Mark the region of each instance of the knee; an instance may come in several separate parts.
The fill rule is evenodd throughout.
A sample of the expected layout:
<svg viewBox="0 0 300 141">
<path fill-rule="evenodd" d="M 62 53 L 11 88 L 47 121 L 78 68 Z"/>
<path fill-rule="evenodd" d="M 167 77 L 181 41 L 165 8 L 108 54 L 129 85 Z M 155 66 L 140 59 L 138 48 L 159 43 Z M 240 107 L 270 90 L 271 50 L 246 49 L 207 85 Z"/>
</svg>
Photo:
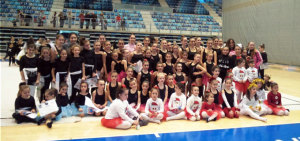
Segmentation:
<svg viewBox="0 0 300 141">
<path fill-rule="evenodd" d="M 163 119 L 163 113 L 162 115 L 161 113 L 157 115 L 157 117 L 159 120 Z"/>
<path fill-rule="evenodd" d="M 284 115 L 284 111 L 282 110 L 280 110 L 277 114 L 277 115 L 282 116 Z"/>
<path fill-rule="evenodd" d="M 193 116 L 189 119 L 192 121 L 196 121 L 196 117 L 194 116 Z"/>
<path fill-rule="evenodd" d="M 221 115 L 221 117 L 224 118 L 225 116 L 225 114 L 222 110 Z"/>
<path fill-rule="evenodd" d="M 201 115 L 203 118 L 208 118 L 208 114 L 206 112 L 202 112 Z"/>
</svg>

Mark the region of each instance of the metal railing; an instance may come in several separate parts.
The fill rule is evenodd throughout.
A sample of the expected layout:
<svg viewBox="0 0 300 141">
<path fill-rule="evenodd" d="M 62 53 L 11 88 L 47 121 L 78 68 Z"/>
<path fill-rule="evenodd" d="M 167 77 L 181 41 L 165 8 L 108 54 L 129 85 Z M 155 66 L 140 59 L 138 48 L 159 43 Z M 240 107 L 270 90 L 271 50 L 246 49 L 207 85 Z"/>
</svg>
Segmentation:
<svg viewBox="0 0 300 141">
<path fill-rule="evenodd" d="M 144 24 L 131 24 L 127 21 L 125 23 L 124 28 L 121 22 L 119 23 L 109 23 L 105 24 L 105 22 L 100 22 L 100 18 L 96 19 L 96 22 L 92 22 L 92 20 L 91 19 L 87 20 L 85 19 L 83 23 L 80 22 L 73 19 L 69 20 L 70 19 L 64 20 L 55 20 L 55 21 L 48 19 L 43 20 L 31 18 L 32 19 L 21 19 L 9 21 L 8 19 L 12 19 L 7 17 L 2 17 L 0 23 L 1 27 L 17 27 L 28 28 L 51 29 L 60 29 L 79 30 L 96 31 L 100 31 L 123 32 L 136 32 L 152 34 L 178 34 L 183 35 L 206 36 L 222 36 L 222 32 L 220 28 L 219 30 L 221 31 L 217 32 L 213 32 L 213 28 L 211 27 L 214 25 L 205 25 L 209 27 L 204 29 L 208 29 L 208 32 L 195 31 L 185 30 L 172 30 L 160 29 L 155 25 L 153 21 L 145 21 L 145 18 L 143 21 Z M 144 25 L 144 28 L 139 28 L 134 26 L 142 26 Z M 95 29 L 93 29 L 93 26 L 95 26 Z"/>
</svg>

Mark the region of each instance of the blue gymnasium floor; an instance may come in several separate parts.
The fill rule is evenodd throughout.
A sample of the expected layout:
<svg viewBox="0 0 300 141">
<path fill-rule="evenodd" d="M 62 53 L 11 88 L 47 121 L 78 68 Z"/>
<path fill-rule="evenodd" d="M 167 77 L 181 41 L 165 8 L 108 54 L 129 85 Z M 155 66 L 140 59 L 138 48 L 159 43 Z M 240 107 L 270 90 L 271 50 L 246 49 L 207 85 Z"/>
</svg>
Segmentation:
<svg viewBox="0 0 300 141">
<path fill-rule="evenodd" d="M 244 140 L 251 141 L 300 141 L 300 123 L 295 124 L 286 124 L 278 125 L 262 126 L 254 127 L 238 128 L 234 128 L 214 130 L 197 131 L 185 132 L 163 133 L 155 134 L 148 134 L 138 135 L 124 136 L 108 137 L 96 138 L 74 139 L 76 141 L 117 141 L 115 140 L 124 141 L 172 141 L 199 140 L 213 140 L 211 141 L 217 140 L 240 141 L 246 141 Z"/>
</svg>

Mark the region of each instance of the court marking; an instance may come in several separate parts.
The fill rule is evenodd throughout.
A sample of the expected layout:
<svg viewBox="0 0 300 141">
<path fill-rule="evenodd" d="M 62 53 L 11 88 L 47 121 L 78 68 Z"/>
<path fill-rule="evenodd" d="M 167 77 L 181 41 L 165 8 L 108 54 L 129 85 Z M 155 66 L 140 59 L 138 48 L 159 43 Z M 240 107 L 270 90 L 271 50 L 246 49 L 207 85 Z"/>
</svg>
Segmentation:
<svg viewBox="0 0 300 141">
<path fill-rule="evenodd" d="M 102 141 L 123 140 L 129 140 L 127 141 L 136 140 L 147 140 L 151 141 L 156 140 L 220 140 L 220 135 L 224 139 L 232 141 L 249 140 L 249 139 L 260 140 L 278 140 L 276 141 L 283 140 L 295 140 L 300 139 L 300 123 L 295 123 L 293 124 L 286 124 L 276 125 L 260 126 L 240 128 L 230 128 L 226 129 L 208 130 L 196 131 L 182 132 L 160 133 L 158 139 L 156 135 L 158 133 L 150 134 L 133 135 L 125 136 L 117 136 L 109 137 L 93 138 L 71 139 L 77 141 L 93 141 L 98 140 Z M 59 140 L 62 141 L 68 141 L 66 140 Z"/>
</svg>

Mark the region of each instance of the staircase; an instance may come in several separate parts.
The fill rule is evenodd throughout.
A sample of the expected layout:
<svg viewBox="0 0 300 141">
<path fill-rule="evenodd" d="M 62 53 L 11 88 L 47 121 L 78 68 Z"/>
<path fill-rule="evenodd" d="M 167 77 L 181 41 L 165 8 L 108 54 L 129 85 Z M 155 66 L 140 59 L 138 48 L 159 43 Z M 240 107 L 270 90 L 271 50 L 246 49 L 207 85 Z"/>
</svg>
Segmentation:
<svg viewBox="0 0 300 141">
<path fill-rule="evenodd" d="M 215 20 L 215 21 L 219 23 L 220 26 L 222 26 L 222 17 L 219 16 L 208 4 L 204 3 L 201 4 L 206 8 L 206 10 L 210 11 L 209 12 L 211 17 L 212 16 Z"/>
<path fill-rule="evenodd" d="M 146 28 L 145 29 L 146 32 L 156 32 L 158 31 L 152 19 L 150 11 L 141 11 L 141 12 L 145 25 Z"/>
<path fill-rule="evenodd" d="M 165 0 L 158 0 L 159 4 L 160 2 L 161 7 L 164 7 L 169 8 L 169 6 Z"/>
<path fill-rule="evenodd" d="M 50 13 L 48 17 L 47 23 L 48 25 L 52 23 L 49 22 L 52 21 L 52 17 L 55 11 L 57 13 L 57 17 L 59 13 L 62 12 L 63 8 L 64 10 L 64 4 L 65 0 L 54 0 L 53 3 Z M 57 22 L 58 24 L 58 19 Z"/>
</svg>

